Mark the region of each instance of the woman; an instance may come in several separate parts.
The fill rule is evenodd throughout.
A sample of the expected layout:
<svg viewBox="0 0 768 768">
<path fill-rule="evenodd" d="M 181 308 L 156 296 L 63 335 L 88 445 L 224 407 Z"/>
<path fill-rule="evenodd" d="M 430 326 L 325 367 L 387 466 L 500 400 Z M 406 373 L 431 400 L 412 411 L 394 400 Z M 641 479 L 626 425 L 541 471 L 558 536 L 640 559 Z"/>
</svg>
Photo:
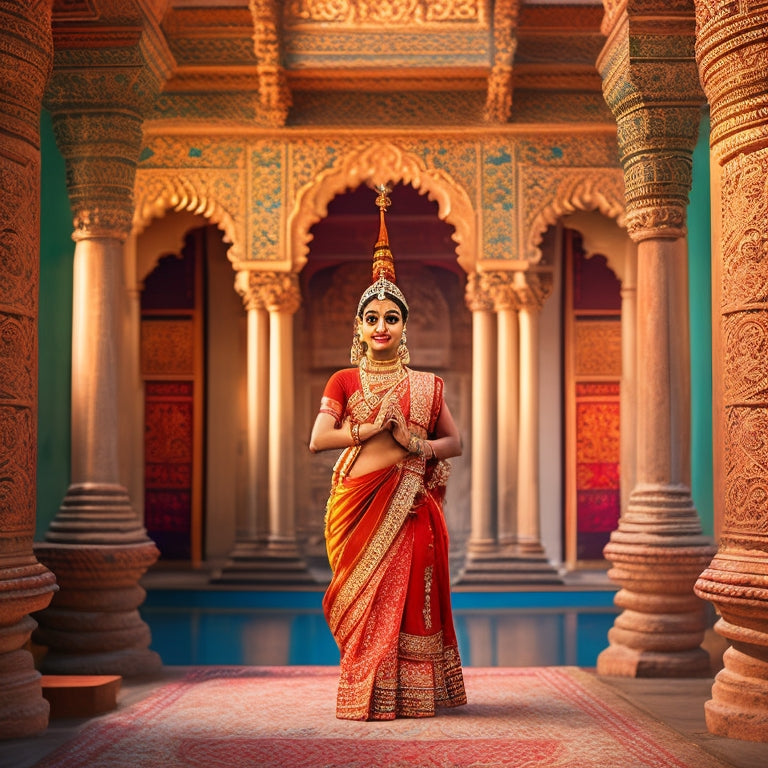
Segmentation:
<svg viewBox="0 0 768 768">
<path fill-rule="evenodd" d="M 337 700 L 338 719 L 369 720 L 433 716 L 436 707 L 464 705 L 466 698 L 450 604 L 447 531 L 441 510 L 448 472 L 447 459 L 462 454 L 460 435 L 443 397 L 443 381 L 434 374 L 409 370 L 405 335 L 409 306 L 395 282 L 394 265 L 384 222 L 384 211 L 390 202 L 383 187 L 376 201 L 380 209 L 380 231 L 373 258 L 374 283 L 363 293 L 358 306 L 351 359 L 358 367 L 340 370 L 329 379 L 309 442 L 311 452 L 344 448 L 334 468 L 326 518 L 326 544 L 333 576 L 323 601 L 324 613 L 341 652 L 341 672 Z"/>
</svg>

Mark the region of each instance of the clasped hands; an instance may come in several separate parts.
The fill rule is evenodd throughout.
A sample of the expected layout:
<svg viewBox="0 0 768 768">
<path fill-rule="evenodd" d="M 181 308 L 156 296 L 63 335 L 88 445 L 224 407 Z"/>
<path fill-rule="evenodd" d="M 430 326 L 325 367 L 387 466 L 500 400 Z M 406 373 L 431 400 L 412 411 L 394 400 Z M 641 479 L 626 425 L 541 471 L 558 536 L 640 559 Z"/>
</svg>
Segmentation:
<svg viewBox="0 0 768 768">
<path fill-rule="evenodd" d="M 374 426 L 380 431 L 389 430 L 395 441 L 410 453 L 416 453 L 420 456 L 425 456 L 425 449 L 428 449 L 427 458 L 434 457 L 434 451 L 428 443 L 410 432 L 407 421 L 397 402 L 384 402 L 374 422 Z"/>
</svg>

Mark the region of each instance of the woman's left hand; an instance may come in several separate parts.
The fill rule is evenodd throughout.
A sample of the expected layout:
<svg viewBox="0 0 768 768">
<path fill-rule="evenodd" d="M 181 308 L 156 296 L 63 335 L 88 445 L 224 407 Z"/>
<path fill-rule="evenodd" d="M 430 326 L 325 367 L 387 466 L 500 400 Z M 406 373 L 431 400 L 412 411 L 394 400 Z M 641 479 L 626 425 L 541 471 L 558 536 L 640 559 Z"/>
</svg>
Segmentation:
<svg viewBox="0 0 768 768">
<path fill-rule="evenodd" d="M 394 438 L 403 448 L 407 449 L 411 438 L 406 419 L 399 408 L 394 408 L 391 413 L 387 424 Z"/>
</svg>

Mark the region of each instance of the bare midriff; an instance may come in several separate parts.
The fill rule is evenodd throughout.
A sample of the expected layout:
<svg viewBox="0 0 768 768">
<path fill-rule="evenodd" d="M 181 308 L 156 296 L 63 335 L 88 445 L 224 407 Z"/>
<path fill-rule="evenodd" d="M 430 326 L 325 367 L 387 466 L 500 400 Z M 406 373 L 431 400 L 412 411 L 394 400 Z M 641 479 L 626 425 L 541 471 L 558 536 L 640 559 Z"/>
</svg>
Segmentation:
<svg viewBox="0 0 768 768">
<path fill-rule="evenodd" d="M 408 455 L 407 450 L 397 443 L 389 431 L 383 431 L 364 441 L 355 461 L 347 474 L 350 477 L 357 477 L 398 463 Z"/>
</svg>

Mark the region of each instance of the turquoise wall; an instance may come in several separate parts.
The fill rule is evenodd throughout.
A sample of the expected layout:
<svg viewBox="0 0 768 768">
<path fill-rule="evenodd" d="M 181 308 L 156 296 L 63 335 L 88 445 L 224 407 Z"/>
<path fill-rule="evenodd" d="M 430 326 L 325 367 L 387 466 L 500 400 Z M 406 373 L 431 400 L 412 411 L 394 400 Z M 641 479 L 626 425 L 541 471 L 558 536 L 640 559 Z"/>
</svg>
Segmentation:
<svg viewBox="0 0 768 768">
<path fill-rule="evenodd" d="M 688 213 L 689 277 L 691 344 L 692 471 L 692 496 L 700 517 L 704 533 L 713 536 L 712 426 L 711 288 L 710 189 L 709 156 L 709 120 L 706 116 L 701 123 L 698 142 L 693 155 L 693 180 Z"/>
<path fill-rule="evenodd" d="M 66 492 L 70 477 L 70 393 L 73 261 L 72 220 L 67 192 L 64 161 L 56 146 L 49 113 L 44 111 L 41 118 L 41 221 L 39 319 L 39 379 L 36 540 L 42 539 Z"/>
</svg>

